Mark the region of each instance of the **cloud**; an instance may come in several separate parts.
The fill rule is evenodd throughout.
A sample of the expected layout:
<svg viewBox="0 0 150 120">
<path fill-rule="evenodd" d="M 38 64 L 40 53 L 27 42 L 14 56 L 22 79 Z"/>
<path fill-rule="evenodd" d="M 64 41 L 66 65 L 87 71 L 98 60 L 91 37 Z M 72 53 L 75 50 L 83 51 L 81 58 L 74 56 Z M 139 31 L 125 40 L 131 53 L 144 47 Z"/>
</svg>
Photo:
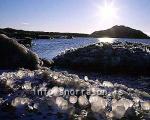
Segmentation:
<svg viewBox="0 0 150 120">
<path fill-rule="evenodd" d="M 23 25 L 29 25 L 29 23 L 25 22 L 20 23 Z"/>
</svg>

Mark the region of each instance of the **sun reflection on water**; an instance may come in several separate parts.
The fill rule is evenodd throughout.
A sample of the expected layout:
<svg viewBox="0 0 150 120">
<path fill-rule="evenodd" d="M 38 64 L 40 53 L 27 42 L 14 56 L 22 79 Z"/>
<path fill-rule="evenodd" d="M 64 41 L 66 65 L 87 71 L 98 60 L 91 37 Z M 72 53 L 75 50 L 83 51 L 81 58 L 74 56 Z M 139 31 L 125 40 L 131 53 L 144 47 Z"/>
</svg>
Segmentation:
<svg viewBox="0 0 150 120">
<path fill-rule="evenodd" d="M 116 38 L 98 38 L 98 40 L 97 38 L 98 42 L 105 42 L 112 43 L 116 41 Z"/>
</svg>

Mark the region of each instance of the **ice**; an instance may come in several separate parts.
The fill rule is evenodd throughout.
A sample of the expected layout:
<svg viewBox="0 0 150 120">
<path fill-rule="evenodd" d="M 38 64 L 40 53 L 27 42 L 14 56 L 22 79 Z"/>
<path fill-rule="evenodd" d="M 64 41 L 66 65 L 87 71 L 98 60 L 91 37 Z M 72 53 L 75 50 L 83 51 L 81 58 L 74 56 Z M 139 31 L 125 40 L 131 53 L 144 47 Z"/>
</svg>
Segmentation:
<svg viewBox="0 0 150 120">
<path fill-rule="evenodd" d="M 48 90 L 47 95 L 48 96 L 59 96 L 60 95 L 60 91 L 59 87 L 55 86 L 53 88 Z"/>
<path fill-rule="evenodd" d="M 51 94 L 54 96 L 59 96 L 60 92 L 60 91 L 59 87 L 55 86 L 51 89 Z"/>
<path fill-rule="evenodd" d="M 91 104 L 91 109 L 93 112 L 102 113 L 104 111 L 107 106 L 107 100 L 101 97 L 97 96 L 90 96 L 89 100 Z"/>
<path fill-rule="evenodd" d="M 114 114 L 112 116 L 117 119 L 122 119 L 120 118 L 124 117 L 126 111 L 124 106 L 117 106 L 113 111 L 112 113 Z"/>
<path fill-rule="evenodd" d="M 85 107 L 89 105 L 89 102 L 86 96 L 80 96 L 78 99 L 78 101 L 79 105 Z"/>
<path fill-rule="evenodd" d="M 85 81 L 88 81 L 88 77 L 86 75 L 84 78 Z"/>
<path fill-rule="evenodd" d="M 103 81 L 103 86 L 106 87 L 113 88 L 114 86 L 111 82 L 107 81 Z"/>
<path fill-rule="evenodd" d="M 98 80 L 94 81 L 95 80 L 89 80 L 85 77 L 84 79 L 80 79 L 78 76 L 66 73 L 57 72 L 44 70 L 38 70 L 34 71 L 26 70 L 20 70 L 17 72 L 11 72 L 3 73 L 0 77 L 0 83 L 1 83 L 7 86 L 6 89 L 11 87 L 12 92 L 6 95 L 1 99 L 5 102 L 1 102 L 0 105 L 4 104 L 9 103 L 18 110 L 23 107 L 27 105 L 30 110 L 23 114 L 27 117 L 25 114 L 29 112 L 29 111 L 34 109 L 35 115 L 37 111 L 42 111 L 42 114 L 47 114 L 48 111 L 52 113 L 58 113 L 55 111 L 60 110 L 59 112 L 65 112 L 69 115 L 75 115 L 76 110 L 79 114 L 79 117 L 81 112 L 85 108 L 88 112 L 92 112 L 94 118 L 96 113 L 101 120 L 101 114 L 105 118 L 109 117 L 112 118 L 120 119 L 125 116 L 127 116 L 130 114 L 125 114 L 133 110 L 137 111 L 139 114 L 146 115 L 144 114 L 150 111 L 149 94 L 136 89 L 130 88 L 122 84 L 115 83 L 114 86 L 111 82 L 105 81 L 101 85 Z M 69 96 L 64 95 L 64 90 L 69 88 L 69 89 L 88 90 L 92 93 L 88 95 L 79 95 L 81 94 Z M 48 90 L 46 95 L 40 96 L 32 93 L 32 88 L 38 88 L 35 90 Z M 45 80 L 44 73 L 46 72 L 49 78 Z M 105 94 L 95 94 L 99 91 Z M 71 113 L 69 112 L 71 107 L 73 109 Z M 16 113 L 20 116 L 22 114 Z M 50 110 L 47 108 L 52 107 Z M 110 98 L 110 101 L 107 99 Z M 4 89 L 5 91 L 5 86 Z"/>
<path fill-rule="evenodd" d="M 28 104 L 30 103 L 30 99 L 28 98 L 16 97 L 12 102 L 12 106 L 16 107 L 21 105 Z"/>
<path fill-rule="evenodd" d="M 31 82 L 27 81 L 25 81 L 25 83 L 22 87 L 23 89 L 30 90 L 32 89 Z"/>
<path fill-rule="evenodd" d="M 14 84 L 14 80 L 12 79 L 7 79 L 6 84 L 8 86 L 12 88 L 13 88 Z"/>
<path fill-rule="evenodd" d="M 141 106 L 142 110 L 146 111 L 150 111 L 150 102 L 148 101 L 144 101 L 146 102 L 141 102 Z"/>
<path fill-rule="evenodd" d="M 78 100 L 77 96 L 70 96 L 69 98 L 69 102 L 73 104 L 77 103 L 77 99 Z"/>
<path fill-rule="evenodd" d="M 121 98 L 121 99 L 117 101 L 112 104 L 112 110 L 114 110 L 118 107 L 116 106 L 121 106 L 125 107 L 125 110 L 127 110 L 127 109 L 132 107 L 133 106 L 133 102 L 131 100 L 123 98 Z"/>
<path fill-rule="evenodd" d="M 56 99 L 56 103 L 58 107 L 62 110 L 67 110 L 69 106 L 68 103 L 69 102 L 62 97 L 57 97 Z"/>
</svg>

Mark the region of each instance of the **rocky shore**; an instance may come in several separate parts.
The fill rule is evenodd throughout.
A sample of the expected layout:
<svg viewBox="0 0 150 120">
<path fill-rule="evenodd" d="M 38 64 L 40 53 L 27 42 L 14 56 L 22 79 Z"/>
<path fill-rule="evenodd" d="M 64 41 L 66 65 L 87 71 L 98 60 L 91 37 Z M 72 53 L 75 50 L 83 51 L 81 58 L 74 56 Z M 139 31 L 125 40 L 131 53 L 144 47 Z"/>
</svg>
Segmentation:
<svg viewBox="0 0 150 120">
<path fill-rule="evenodd" d="M 0 69 L 10 70 L 1 72 L 0 77 L 0 118 L 7 120 L 55 120 L 53 119 L 70 120 L 74 119 L 81 120 L 109 120 L 113 119 L 132 120 L 134 119 L 139 120 L 144 119 L 148 120 L 150 117 L 150 93 L 130 87 L 123 84 L 115 83 L 105 80 L 98 79 L 96 80 L 89 79 L 86 75 L 83 80 L 75 74 L 70 74 L 65 71 L 59 72 L 53 71 L 49 68 L 53 65 L 54 67 L 58 66 L 86 70 L 96 70 L 111 73 L 126 73 L 131 72 L 141 74 L 149 74 L 150 62 L 150 53 L 149 55 L 150 48 L 148 45 L 125 43 L 112 43 L 114 44 L 100 43 L 96 44 L 74 50 L 70 50 L 54 58 L 54 63 L 47 60 L 39 58 L 38 55 L 17 42 L 15 39 L 10 38 L 5 35 L 0 35 L 0 51 L 1 56 L 0 63 Z"/>
<path fill-rule="evenodd" d="M 69 50 L 64 52 L 53 59 L 54 63 L 54 67 L 58 67 L 67 68 L 84 71 L 94 71 L 103 73 L 116 74 L 139 74 L 137 75 L 143 74 L 150 74 L 149 68 L 150 70 L 150 46 L 136 43 L 125 43 L 117 42 L 115 43 L 99 43 L 87 46 L 82 48 Z"/>
<path fill-rule="evenodd" d="M 134 119 L 138 120 L 145 119 L 149 120 L 150 114 L 150 96 L 148 93 L 131 88 L 122 84 L 114 83 L 114 84 L 110 82 L 106 81 L 100 82 L 99 80 L 93 81 L 94 80 L 89 80 L 87 76 L 84 77 L 84 79 L 80 79 L 77 75 L 73 74 L 69 74 L 66 72 L 56 72 L 46 69 L 41 69 L 32 71 L 23 69 L 18 70 L 20 71 L 3 73 L 0 77 L 1 92 L 0 97 L 0 117 L 6 119 L 36 120 L 39 119 L 49 120 L 58 119 L 64 119 L 62 120 L 71 119 L 101 120 L 112 119 L 127 119 L 125 120 Z M 79 90 L 76 94 L 74 94 L 71 91 L 70 94 L 65 95 L 65 90 Z M 80 90 L 85 90 L 83 93 Z"/>
</svg>

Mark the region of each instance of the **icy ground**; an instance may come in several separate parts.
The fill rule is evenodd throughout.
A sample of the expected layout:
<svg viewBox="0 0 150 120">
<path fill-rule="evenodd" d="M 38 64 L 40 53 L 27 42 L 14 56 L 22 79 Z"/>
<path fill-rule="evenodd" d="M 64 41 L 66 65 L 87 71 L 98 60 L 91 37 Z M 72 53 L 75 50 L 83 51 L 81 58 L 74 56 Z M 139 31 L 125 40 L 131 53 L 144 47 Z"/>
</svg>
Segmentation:
<svg viewBox="0 0 150 120">
<path fill-rule="evenodd" d="M 146 119 L 150 119 L 150 94 L 143 91 L 137 89 L 131 88 L 122 84 L 114 83 L 107 81 L 100 82 L 100 80 L 91 80 L 86 76 L 81 80 L 77 75 L 73 74 L 69 74 L 66 72 L 56 72 L 45 68 L 43 69 L 32 71 L 21 69 L 15 72 L 3 72 L 0 76 L 0 118 L 8 120 L 20 119 L 23 120 L 52 120 L 59 119 L 57 120 L 75 119 L 82 120 L 82 119 L 86 120 L 119 119 Z M 79 93 L 75 95 L 70 94 L 66 95 L 59 93 L 64 93 L 65 89 L 69 89 L 90 91 L 90 94 L 83 94 Z M 46 94 L 38 94 L 39 91 L 46 91 Z M 96 93 L 100 90 L 100 94 Z"/>
</svg>

